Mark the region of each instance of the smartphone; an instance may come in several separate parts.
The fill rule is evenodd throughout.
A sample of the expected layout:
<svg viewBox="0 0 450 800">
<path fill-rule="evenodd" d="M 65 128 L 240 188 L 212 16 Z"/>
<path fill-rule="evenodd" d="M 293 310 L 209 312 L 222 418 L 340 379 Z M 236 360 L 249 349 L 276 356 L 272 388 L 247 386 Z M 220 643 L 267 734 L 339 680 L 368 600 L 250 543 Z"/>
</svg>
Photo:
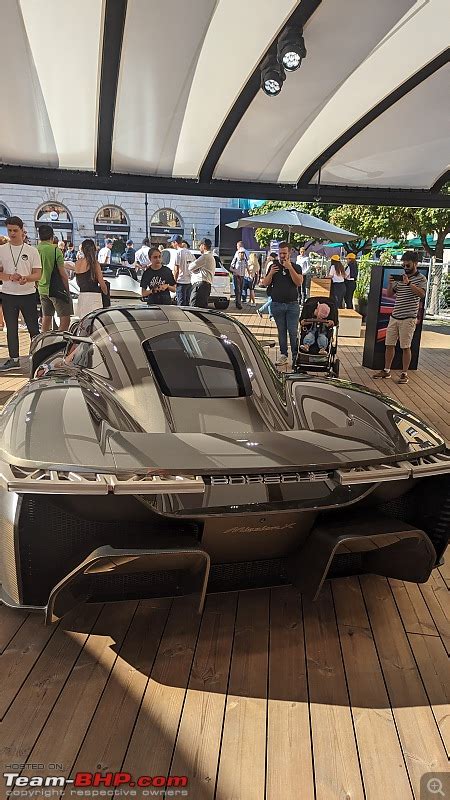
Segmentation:
<svg viewBox="0 0 450 800">
<path fill-rule="evenodd" d="M 391 280 L 395 282 L 401 282 L 402 280 L 402 276 L 397 275 L 393 274 L 391 274 L 390 277 Z"/>
</svg>

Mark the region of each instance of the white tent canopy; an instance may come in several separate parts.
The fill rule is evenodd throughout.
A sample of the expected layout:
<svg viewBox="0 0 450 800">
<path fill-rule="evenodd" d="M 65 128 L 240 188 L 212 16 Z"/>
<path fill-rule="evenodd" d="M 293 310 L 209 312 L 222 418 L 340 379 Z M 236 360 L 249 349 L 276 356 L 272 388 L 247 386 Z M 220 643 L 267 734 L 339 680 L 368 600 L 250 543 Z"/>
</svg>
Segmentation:
<svg viewBox="0 0 450 800">
<path fill-rule="evenodd" d="M 448 177 L 450 126 L 448 107 L 449 65 L 448 0 L 377 0 L 376 4 L 357 0 L 192 0 L 78 0 L 4 0 L 1 11 L 3 80 L 0 137 L 0 181 L 139 190 L 308 200 L 319 192 L 323 200 L 443 205 L 437 191 Z M 260 88 L 260 65 L 286 26 L 302 27 L 307 53 L 298 71 L 288 74 L 280 95 L 270 98 Z"/>
</svg>

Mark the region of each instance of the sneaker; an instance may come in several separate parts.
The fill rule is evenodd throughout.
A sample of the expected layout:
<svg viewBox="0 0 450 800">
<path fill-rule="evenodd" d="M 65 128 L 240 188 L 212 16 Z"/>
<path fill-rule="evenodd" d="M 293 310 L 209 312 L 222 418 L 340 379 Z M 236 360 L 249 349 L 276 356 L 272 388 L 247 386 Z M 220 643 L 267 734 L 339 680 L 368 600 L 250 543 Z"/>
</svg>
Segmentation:
<svg viewBox="0 0 450 800">
<path fill-rule="evenodd" d="M 319 350 L 319 354 L 321 355 L 325 355 L 327 354 L 327 350 L 323 348 L 320 348 Z"/>
<path fill-rule="evenodd" d="M 309 352 L 309 345 L 303 344 L 301 344 L 299 349 L 304 352 Z"/>
<path fill-rule="evenodd" d="M 276 362 L 275 361 L 276 366 L 282 366 L 287 364 L 288 362 L 288 356 L 286 355 L 280 355 L 280 356 Z"/>
<path fill-rule="evenodd" d="M 374 373 L 372 377 L 375 379 L 379 379 L 380 378 L 385 379 L 389 379 L 391 378 L 391 374 L 390 370 L 387 370 L 383 369 L 378 372 Z"/>
<path fill-rule="evenodd" d="M 262 319 L 263 316 L 259 308 L 256 308 L 256 312 L 258 316 Z"/>
<path fill-rule="evenodd" d="M 269 315 L 269 321 L 273 322 L 274 321 L 274 317 Z"/>
<path fill-rule="evenodd" d="M 409 381 L 408 375 L 406 372 L 402 372 L 398 381 L 399 384 L 407 384 Z"/>
<path fill-rule="evenodd" d="M 1 365 L 0 366 L 0 371 L 4 372 L 5 371 L 14 370 L 19 368 L 20 366 L 20 362 L 18 358 L 17 359 L 13 358 L 9 358 Z"/>
</svg>

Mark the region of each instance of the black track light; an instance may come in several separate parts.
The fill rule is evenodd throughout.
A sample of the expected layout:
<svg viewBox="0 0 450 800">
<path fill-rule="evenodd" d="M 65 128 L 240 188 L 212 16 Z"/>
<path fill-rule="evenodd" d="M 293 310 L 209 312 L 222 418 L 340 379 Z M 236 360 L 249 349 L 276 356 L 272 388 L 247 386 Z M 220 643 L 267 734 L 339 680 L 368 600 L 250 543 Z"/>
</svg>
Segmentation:
<svg viewBox="0 0 450 800">
<path fill-rule="evenodd" d="M 278 60 L 281 66 L 287 71 L 291 72 L 296 70 L 300 67 L 302 60 L 306 55 L 306 50 L 301 28 L 288 27 L 279 37 L 277 49 Z"/>
<path fill-rule="evenodd" d="M 268 55 L 261 66 L 261 87 L 266 94 L 273 97 L 277 95 L 281 92 L 282 86 L 286 78 L 285 71 L 274 55 Z"/>
</svg>

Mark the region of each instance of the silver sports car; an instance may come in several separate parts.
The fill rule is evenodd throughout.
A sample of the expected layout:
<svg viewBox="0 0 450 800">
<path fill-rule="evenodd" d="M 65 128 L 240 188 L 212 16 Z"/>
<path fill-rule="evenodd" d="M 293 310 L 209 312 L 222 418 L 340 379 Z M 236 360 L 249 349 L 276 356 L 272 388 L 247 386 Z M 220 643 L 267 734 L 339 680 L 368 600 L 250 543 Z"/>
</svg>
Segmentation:
<svg viewBox="0 0 450 800">
<path fill-rule="evenodd" d="M 447 547 L 450 515 L 450 455 L 441 436 L 397 402 L 342 380 L 281 374 L 275 370 L 263 347 L 242 324 L 220 312 L 172 307 L 133 306 L 95 311 L 79 322 L 69 334 L 48 333 L 34 339 L 31 354 L 31 381 L 11 398 L 0 416 L 0 516 L 1 520 L 0 565 L 1 600 L 11 606 L 44 611 L 48 621 L 57 620 L 78 602 L 198 593 L 200 609 L 206 592 L 290 583 L 315 598 L 327 576 L 368 573 L 425 582 Z"/>
</svg>

